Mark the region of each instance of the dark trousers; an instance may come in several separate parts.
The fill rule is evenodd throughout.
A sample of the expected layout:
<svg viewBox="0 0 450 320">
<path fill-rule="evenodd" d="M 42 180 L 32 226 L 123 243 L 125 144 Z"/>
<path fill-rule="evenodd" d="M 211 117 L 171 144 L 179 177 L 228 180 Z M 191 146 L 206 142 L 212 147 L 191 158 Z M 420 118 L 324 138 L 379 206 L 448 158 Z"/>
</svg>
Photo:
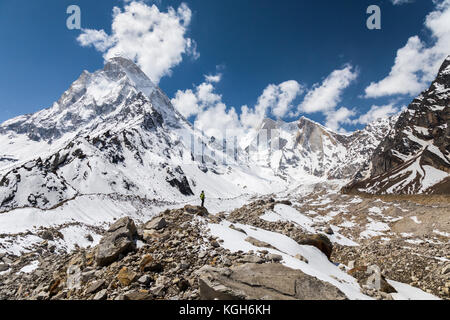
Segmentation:
<svg viewBox="0 0 450 320">
<path fill-rule="evenodd" d="M 204 207 L 204 201 L 206 200 L 202 199 L 201 200 L 201 207 Z"/>
</svg>

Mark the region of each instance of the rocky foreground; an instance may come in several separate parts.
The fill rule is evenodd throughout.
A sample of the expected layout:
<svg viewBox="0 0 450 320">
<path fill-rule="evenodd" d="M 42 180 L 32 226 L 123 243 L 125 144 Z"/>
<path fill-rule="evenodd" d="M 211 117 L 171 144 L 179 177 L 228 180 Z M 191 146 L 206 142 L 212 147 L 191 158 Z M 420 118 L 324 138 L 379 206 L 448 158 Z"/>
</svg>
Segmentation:
<svg viewBox="0 0 450 320">
<path fill-rule="evenodd" d="M 291 258 L 306 267 L 318 266 L 300 254 L 290 257 L 282 249 L 248 234 L 253 230 L 263 230 L 285 236 L 321 255 L 324 262 L 332 261 L 347 278 L 335 278 L 342 283 L 355 281 L 362 298 L 392 300 L 397 291 L 387 279 L 405 283 L 444 299 L 450 299 L 450 256 L 448 203 L 428 205 L 406 201 L 386 201 L 333 194 L 324 194 L 317 189 L 313 196 L 290 200 L 260 199 L 233 211 L 212 215 L 205 209 L 193 206 L 163 212 L 146 223 L 137 224 L 127 216 L 118 220 L 103 233 L 101 240 L 96 246 L 77 249 L 70 253 L 62 254 L 55 252 L 51 242 L 62 235 L 57 229 L 47 229 L 40 232 L 41 244 L 20 257 L 9 254 L 0 254 L 0 299 L 59 300 L 63 299 L 112 300 L 183 299 L 189 300 L 208 299 L 264 299 L 341 300 L 350 298 L 339 287 L 302 271 L 285 266 Z M 214 234 L 210 229 L 225 225 L 237 235 L 242 235 L 248 245 L 258 250 L 229 250 L 229 239 Z M 374 285 L 373 270 L 380 270 L 379 285 Z M 288 219 L 285 212 L 297 212 L 298 216 Z M 277 220 L 274 215 L 281 215 Z"/>
</svg>

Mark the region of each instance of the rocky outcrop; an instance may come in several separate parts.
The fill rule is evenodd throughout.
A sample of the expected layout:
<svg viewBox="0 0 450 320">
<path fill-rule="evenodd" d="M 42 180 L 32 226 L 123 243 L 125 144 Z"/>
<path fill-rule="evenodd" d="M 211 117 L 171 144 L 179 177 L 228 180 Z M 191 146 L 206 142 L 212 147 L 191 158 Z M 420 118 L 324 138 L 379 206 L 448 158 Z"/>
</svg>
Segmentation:
<svg viewBox="0 0 450 320">
<path fill-rule="evenodd" d="M 208 215 L 208 211 L 206 208 L 199 206 L 187 205 L 184 207 L 184 211 L 189 214 L 201 216 L 206 216 Z"/>
<path fill-rule="evenodd" d="M 375 151 L 369 165 L 370 170 L 368 179 L 363 175 L 359 175 L 360 180 L 355 180 L 342 190 L 347 193 L 362 192 L 376 194 L 414 194 L 418 193 L 435 194 L 450 194 L 450 71 L 450 55 L 444 62 L 435 81 L 431 84 L 430 88 L 417 97 L 400 116 L 392 131 L 381 143 Z"/>
<path fill-rule="evenodd" d="M 106 235 L 100 242 L 97 248 L 95 259 L 97 264 L 100 266 L 105 266 L 112 263 L 129 252 L 135 250 L 135 240 L 137 236 L 137 229 L 133 220 L 127 217 L 126 217 L 119 220 L 111 226 Z"/>
<path fill-rule="evenodd" d="M 346 296 L 338 289 L 330 284 L 308 275 L 299 270 L 294 270 L 286 267 L 280 264 L 247 264 L 227 269 L 204 267 L 197 272 L 199 278 L 200 298 L 204 300 L 212 300 L 216 299 L 221 300 L 345 300 Z"/>
</svg>

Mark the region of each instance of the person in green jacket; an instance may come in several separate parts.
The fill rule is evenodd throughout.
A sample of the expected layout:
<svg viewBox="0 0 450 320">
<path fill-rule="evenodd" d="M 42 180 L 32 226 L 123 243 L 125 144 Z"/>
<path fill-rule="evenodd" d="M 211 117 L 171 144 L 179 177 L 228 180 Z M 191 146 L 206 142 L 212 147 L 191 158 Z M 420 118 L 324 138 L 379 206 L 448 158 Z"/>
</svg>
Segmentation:
<svg viewBox="0 0 450 320">
<path fill-rule="evenodd" d="M 205 195 L 204 191 L 202 191 L 200 195 L 201 202 L 201 206 L 202 208 L 204 207 Z"/>
</svg>

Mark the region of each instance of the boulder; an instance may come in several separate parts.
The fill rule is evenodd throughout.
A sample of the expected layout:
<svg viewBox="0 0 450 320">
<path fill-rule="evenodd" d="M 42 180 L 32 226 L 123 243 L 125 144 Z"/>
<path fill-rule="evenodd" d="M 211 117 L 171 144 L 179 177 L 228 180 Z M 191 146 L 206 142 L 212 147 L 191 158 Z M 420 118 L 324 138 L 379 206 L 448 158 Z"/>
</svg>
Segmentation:
<svg viewBox="0 0 450 320">
<path fill-rule="evenodd" d="M 266 259 L 269 261 L 279 262 L 283 260 L 283 257 L 281 255 L 275 254 L 268 254 L 267 256 L 266 254 Z"/>
<path fill-rule="evenodd" d="M 137 236 L 137 230 L 133 220 L 127 217 L 126 217 L 119 220 L 111 226 L 106 235 L 101 240 L 96 250 L 95 260 L 98 266 L 103 267 L 111 264 L 119 259 L 121 255 L 124 255 L 131 251 L 135 250 L 136 246 L 135 243 L 135 239 Z"/>
<path fill-rule="evenodd" d="M 97 281 L 96 281 L 89 286 L 86 291 L 87 294 L 94 294 L 96 293 L 104 287 L 105 283 L 105 281 L 103 280 L 99 280 Z"/>
<path fill-rule="evenodd" d="M 0 272 L 2 272 L 6 271 L 10 268 L 9 265 L 5 264 L 1 264 L 0 262 Z"/>
<path fill-rule="evenodd" d="M 199 206 L 186 205 L 184 208 L 184 211 L 189 214 L 197 215 L 202 216 L 206 216 L 209 214 L 206 208 Z"/>
<path fill-rule="evenodd" d="M 264 262 L 265 262 L 265 260 L 258 256 L 254 255 L 244 255 L 241 260 L 242 262 L 247 263 L 251 263 L 260 264 Z"/>
<path fill-rule="evenodd" d="M 379 270 L 379 268 L 375 266 L 369 268 L 366 266 L 360 266 L 352 269 L 348 271 L 348 274 L 352 276 L 357 279 L 359 284 L 362 286 L 367 286 L 371 288 L 388 294 L 393 293 L 398 293 L 386 280 L 384 276 L 382 276 L 380 272 L 374 272 L 375 270 Z"/>
<path fill-rule="evenodd" d="M 164 229 L 168 225 L 166 220 L 164 218 L 158 217 L 150 221 L 145 224 L 145 229 L 148 230 L 159 230 Z"/>
<path fill-rule="evenodd" d="M 329 260 L 331 257 L 332 252 L 333 248 L 333 245 L 327 236 L 321 234 L 317 234 L 305 238 L 297 242 L 301 245 L 308 245 L 313 246 L 317 248 L 324 253 L 327 257 Z"/>
<path fill-rule="evenodd" d="M 129 292 L 124 295 L 124 300 L 140 301 L 147 300 L 152 300 L 153 298 L 151 294 L 147 291 L 145 290 L 142 290 L 138 291 L 133 291 Z"/>
<path fill-rule="evenodd" d="M 123 267 L 119 272 L 117 276 L 118 281 L 119 281 L 122 286 L 128 286 L 133 282 L 136 280 L 137 274 L 126 267 Z"/>
<path fill-rule="evenodd" d="M 92 299 L 97 300 L 105 300 L 107 297 L 107 291 L 108 290 L 104 289 L 100 291 L 94 296 L 94 298 Z"/>
<path fill-rule="evenodd" d="M 344 300 L 348 298 L 339 289 L 328 283 L 306 274 L 299 270 L 291 269 L 280 264 L 273 263 L 271 264 L 247 264 L 227 269 L 214 268 L 209 266 L 205 266 L 196 272 L 199 278 L 200 298 L 203 300 L 313 300 Z"/>
<path fill-rule="evenodd" d="M 47 230 L 44 230 L 44 231 L 38 234 L 42 239 L 52 241 L 54 240 L 54 237 L 51 231 Z"/>
</svg>

